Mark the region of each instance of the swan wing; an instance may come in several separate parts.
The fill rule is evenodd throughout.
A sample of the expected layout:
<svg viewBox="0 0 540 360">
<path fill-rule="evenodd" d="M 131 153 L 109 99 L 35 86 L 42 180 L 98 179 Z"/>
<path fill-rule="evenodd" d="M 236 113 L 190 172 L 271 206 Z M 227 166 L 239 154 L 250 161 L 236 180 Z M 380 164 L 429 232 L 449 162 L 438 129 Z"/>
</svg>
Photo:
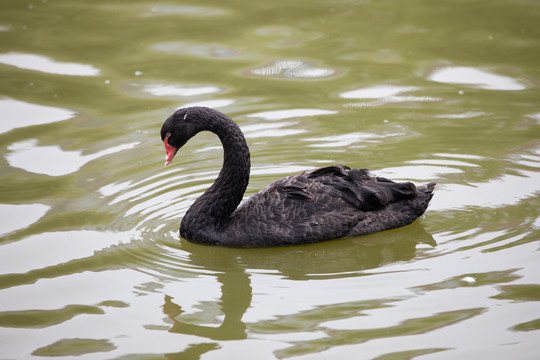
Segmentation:
<svg viewBox="0 0 540 360">
<path fill-rule="evenodd" d="M 395 183 L 389 180 L 370 176 L 367 170 L 351 169 L 345 166 L 339 165 L 309 170 L 297 175 L 287 177 L 270 185 L 245 201 L 232 216 L 231 226 L 245 226 L 252 242 L 257 238 L 274 238 L 277 242 L 285 244 L 316 242 L 327 239 L 347 236 L 359 222 L 365 221 L 371 212 L 375 212 L 402 198 L 414 196 L 416 189 L 412 183 Z"/>
</svg>

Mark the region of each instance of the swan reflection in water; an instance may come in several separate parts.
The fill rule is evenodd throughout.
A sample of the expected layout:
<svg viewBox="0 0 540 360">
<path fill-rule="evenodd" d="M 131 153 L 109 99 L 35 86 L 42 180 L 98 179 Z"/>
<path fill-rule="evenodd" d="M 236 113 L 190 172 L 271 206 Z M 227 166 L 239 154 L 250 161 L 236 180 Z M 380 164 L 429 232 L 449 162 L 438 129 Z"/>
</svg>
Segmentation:
<svg viewBox="0 0 540 360">
<path fill-rule="evenodd" d="M 279 328 L 280 316 L 252 324 L 243 322 L 242 318 L 251 304 L 253 296 L 250 273 L 273 271 L 269 276 L 277 276 L 295 281 L 364 276 L 363 271 L 399 261 L 408 261 L 415 257 L 417 244 L 437 245 L 432 236 L 426 232 L 421 223 L 415 223 L 403 228 L 356 238 L 344 239 L 305 246 L 281 247 L 258 249 L 243 249 L 203 246 L 184 241 L 180 245 L 181 249 L 189 253 L 189 264 L 213 272 L 221 286 L 221 297 L 219 301 L 199 303 L 198 307 L 202 309 L 205 325 L 196 325 L 194 318 L 182 310 L 182 296 L 165 294 L 162 309 L 170 325 L 169 332 L 187 335 L 195 335 L 205 339 L 198 343 L 192 344 L 184 351 L 167 355 L 167 359 L 198 359 L 202 354 L 220 348 L 219 341 L 247 339 L 248 334 L 256 334 L 263 328 Z M 296 317 L 294 322 L 299 332 L 313 327 L 313 323 L 331 320 L 326 316 L 317 320 L 317 316 L 301 317 L 302 313 L 286 317 Z M 348 304 L 348 310 L 361 310 L 366 308 L 365 301 Z M 344 307 L 342 303 L 324 305 L 328 309 Z M 378 306 L 388 306 L 387 303 L 396 300 L 381 299 Z M 351 291 L 367 291 L 370 289 L 351 289 Z M 208 326 L 209 321 L 220 326 Z M 373 306 L 374 300 L 369 300 L 369 306 Z M 301 322 L 310 322 L 303 327 Z M 216 313 L 216 308 L 220 308 L 221 312 Z"/>
</svg>

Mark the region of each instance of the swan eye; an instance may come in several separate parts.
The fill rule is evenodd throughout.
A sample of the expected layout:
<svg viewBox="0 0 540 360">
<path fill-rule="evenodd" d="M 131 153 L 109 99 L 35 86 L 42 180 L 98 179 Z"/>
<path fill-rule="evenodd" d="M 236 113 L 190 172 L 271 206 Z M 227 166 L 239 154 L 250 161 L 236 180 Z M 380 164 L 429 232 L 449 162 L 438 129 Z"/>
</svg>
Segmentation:
<svg viewBox="0 0 540 360">
<path fill-rule="evenodd" d="M 168 131 L 165 135 L 164 139 L 163 137 L 163 142 L 167 144 L 170 142 L 172 134 L 169 132 Z"/>
</svg>

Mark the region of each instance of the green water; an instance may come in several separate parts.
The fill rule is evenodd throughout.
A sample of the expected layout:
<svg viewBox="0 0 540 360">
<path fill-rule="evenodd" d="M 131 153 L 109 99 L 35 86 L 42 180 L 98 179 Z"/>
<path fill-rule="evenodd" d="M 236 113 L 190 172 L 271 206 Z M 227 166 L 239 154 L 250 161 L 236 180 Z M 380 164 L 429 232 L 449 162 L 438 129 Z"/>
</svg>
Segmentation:
<svg viewBox="0 0 540 360">
<path fill-rule="evenodd" d="M 536 359 L 539 353 L 540 307 L 539 217 L 540 197 L 540 3 L 533 1 L 209 1 L 127 1 L 3 0 L 0 9 L 0 359 L 409 359 Z M 245 132 L 252 155 L 252 173 L 247 196 L 276 180 L 312 167 L 341 163 L 395 179 L 439 183 L 433 201 L 425 216 L 407 227 L 368 236 L 304 246 L 268 249 L 234 249 L 199 246 L 179 239 L 177 229 L 187 208 L 213 181 L 223 160 L 217 137 L 202 133 L 184 147 L 169 167 L 163 168 L 164 149 L 158 133 L 162 123 L 176 108 L 192 104 L 214 107 L 234 118 Z"/>
</svg>

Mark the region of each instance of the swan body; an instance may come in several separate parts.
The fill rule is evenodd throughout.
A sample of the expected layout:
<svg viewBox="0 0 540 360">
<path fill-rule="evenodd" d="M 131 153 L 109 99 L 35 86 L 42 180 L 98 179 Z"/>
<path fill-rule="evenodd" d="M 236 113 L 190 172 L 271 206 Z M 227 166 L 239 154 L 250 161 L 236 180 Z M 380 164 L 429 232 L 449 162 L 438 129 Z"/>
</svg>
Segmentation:
<svg viewBox="0 0 540 360">
<path fill-rule="evenodd" d="M 178 150 L 192 137 L 201 131 L 211 131 L 218 135 L 224 148 L 223 166 L 215 182 L 193 204 L 185 214 L 180 227 L 180 235 L 191 242 L 218 245 L 242 247 L 258 247 L 313 243 L 338 238 L 359 236 L 408 225 L 424 213 L 433 195 L 435 183 L 417 187 L 411 182 L 397 183 L 384 178 L 372 176 L 364 169 L 359 170 L 340 165 L 311 169 L 275 182 L 252 196 L 239 206 L 249 181 L 250 161 L 249 150 L 242 132 L 235 122 L 225 115 L 213 109 L 201 107 L 191 107 L 178 110 L 165 121 L 161 130 L 161 137 L 166 150 L 166 166 L 170 163 Z"/>
</svg>

